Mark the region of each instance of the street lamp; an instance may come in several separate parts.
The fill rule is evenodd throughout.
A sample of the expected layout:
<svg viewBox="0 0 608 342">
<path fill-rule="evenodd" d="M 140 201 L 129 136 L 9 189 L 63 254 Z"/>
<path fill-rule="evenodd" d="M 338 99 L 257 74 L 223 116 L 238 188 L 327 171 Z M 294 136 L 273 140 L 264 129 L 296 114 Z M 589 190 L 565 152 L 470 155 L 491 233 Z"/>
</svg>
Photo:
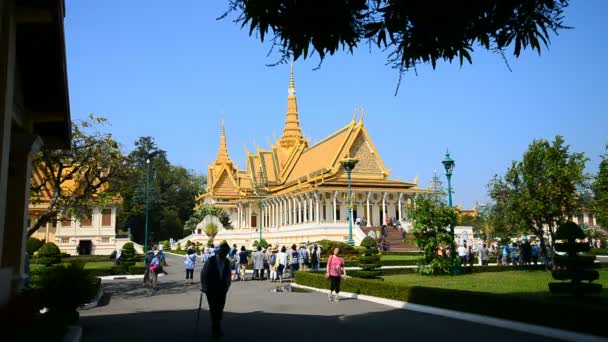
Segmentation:
<svg viewBox="0 0 608 342">
<path fill-rule="evenodd" d="M 352 206 L 351 183 L 351 173 L 355 166 L 358 162 L 358 160 L 347 155 L 347 157 L 339 162 L 347 173 L 348 183 L 348 196 L 347 194 L 348 202 L 348 212 L 349 232 L 349 236 L 347 242 L 349 245 L 354 246 L 354 241 L 352 235 Z"/>
<path fill-rule="evenodd" d="M 148 218 L 149 196 L 149 177 L 150 165 L 150 161 L 148 158 L 146 161 L 147 166 L 146 175 L 146 195 L 145 216 L 145 230 L 144 251 L 144 255 L 148 252 L 147 248 L 148 240 Z"/>
<path fill-rule="evenodd" d="M 452 198 L 451 179 L 452 173 L 455 166 L 455 162 L 450 156 L 449 151 L 446 150 L 446 154 L 444 159 L 442 162 L 446 171 L 446 175 L 448 183 L 448 205 L 452 208 Z M 454 227 L 454 222 L 450 222 L 451 232 L 451 236 L 452 240 L 451 245 L 451 251 L 450 253 L 452 261 L 452 276 L 457 272 L 455 270 L 456 266 L 456 261 L 455 259 L 456 255 Z"/>
</svg>

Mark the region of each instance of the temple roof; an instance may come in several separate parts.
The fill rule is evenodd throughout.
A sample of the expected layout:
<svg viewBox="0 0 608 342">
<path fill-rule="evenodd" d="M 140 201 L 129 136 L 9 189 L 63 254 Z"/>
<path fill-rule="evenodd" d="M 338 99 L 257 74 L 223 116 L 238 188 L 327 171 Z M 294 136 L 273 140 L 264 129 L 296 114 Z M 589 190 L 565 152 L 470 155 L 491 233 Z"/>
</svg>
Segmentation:
<svg viewBox="0 0 608 342">
<path fill-rule="evenodd" d="M 352 185 L 364 188 L 391 188 L 404 190 L 417 188 L 417 184 L 388 179 L 390 172 L 385 166 L 365 127 L 363 120 L 364 114 L 362 109 L 361 119 L 357 122 L 357 110 L 349 123 L 312 146 L 305 140 L 300 127 L 295 92 L 295 84 L 292 65 L 290 72 L 290 79 L 286 119 L 282 137 L 267 149 L 256 148 L 255 152 L 246 152 L 246 170 L 237 170 L 232 164 L 227 152 L 225 131 L 222 118 L 222 128 L 220 138 L 220 146 L 216 160 L 209 168 L 209 192 L 237 198 L 251 194 L 258 196 L 288 191 L 294 186 L 300 187 L 305 186 L 343 186 L 346 181 L 346 176 L 341 165 L 340 161 L 349 155 L 359 160 L 352 172 Z M 220 175 L 223 179 L 220 186 Z"/>
</svg>

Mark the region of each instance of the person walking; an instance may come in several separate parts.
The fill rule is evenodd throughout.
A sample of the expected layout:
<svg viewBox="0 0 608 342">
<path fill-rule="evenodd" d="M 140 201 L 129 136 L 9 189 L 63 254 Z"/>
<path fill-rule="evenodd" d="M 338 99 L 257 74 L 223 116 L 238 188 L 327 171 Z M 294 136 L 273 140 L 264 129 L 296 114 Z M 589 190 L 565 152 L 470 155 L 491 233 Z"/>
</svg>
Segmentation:
<svg viewBox="0 0 608 342">
<path fill-rule="evenodd" d="M 245 281 L 245 274 L 248 262 L 248 255 L 245 246 L 242 246 L 240 251 L 238 255 L 239 257 L 240 281 Z"/>
<path fill-rule="evenodd" d="M 309 260 L 309 252 L 305 245 L 303 243 L 298 250 L 299 270 L 305 272 L 308 270 Z"/>
<path fill-rule="evenodd" d="M 330 301 L 339 301 L 339 297 L 340 287 L 341 278 L 346 276 L 346 271 L 344 265 L 344 259 L 338 256 L 339 254 L 339 248 L 335 248 L 332 255 L 328 258 L 325 277 L 330 280 L 330 292 L 328 297 Z M 333 294 L 335 291 L 335 297 Z"/>
<path fill-rule="evenodd" d="M 253 265 L 254 271 L 252 279 L 262 280 L 261 274 L 264 266 L 264 254 L 263 254 L 261 246 L 257 245 L 257 251 L 256 251 L 252 253 Z"/>
<path fill-rule="evenodd" d="M 466 266 L 467 259 L 466 261 L 467 250 L 466 245 L 462 245 L 461 243 L 457 249 L 458 254 L 460 259 L 460 263 L 462 266 Z"/>
<path fill-rule="evenodd" d="M 203 266 L 201 273 L 201 291 L 206 294 L 208 304 L 211 318 L 211 330 L 213 338 L 219 338 L 223 336 L 221 325 L 227 294 L 231 284 L 230 267 L 227 257 L 230 247 L 226 242 L 220 245 L 218 253 L 209 258 Z"/>
<path fill-rule="evenodd" d="M 539 252 L 539 248 L 537 243 L 533 243 L 531 247 L 531 258 L 534 265 L 537 265 L 538 261 Z"/>
<path fill-rule="evenodd" d="M 481 265 L 488 265 L 489 261 L 489 251 L 485 243 L 484 243 L 480 249 L 479 252 L 479 258 L 481 262 Z"/>
<path fill-rule="evenodd" d="M 315 244 L 312 251 L 311 256 L 311 267 L 313 271 L 315 271 L 319 270 L 319 250 L 316 244 Z"/>
<path fill-rule="evenodd" d="M 278 265 L 276 271 L 277 269 L 277 278 L 278 276 L 280 282 L 282 282 L 283 277 L 285 269 L 287 265 L 287 257 L 286 248 L 287 247 L 283 246 L 280 251 L 277 255 L 277 261 Z"/>
<path fill-rule="evenodd" d="M 289 254 L 290 278 L 293 280 L 291 281 L 295 280 L 295 274 L 299 269 L 299 252 L 298 252 L 296 244 L 293 244 L 291 248 L 290 255 Z"/>
<path fill-rule="evenodd" d="M 186 277 L 185 284 L 187 285 L 192 284 L 193 280 L 193 274 L 196 262 L 197 257 L 195 252 L 192 248 L 188 248 L 187 253 L 185 256 L 184 265 L 185 263 Z"/>
<path fill-rule="evenodd" d="M 269 248 L 270 254 L 270 255 L 268 259 L 269 273 L 269 279 L 272 283 L 273 282 L 277 280 L 277 268 L 279 264 L 277 256 L 278 252 L 278 248 L 276 245 L 271 251 Z"/>
<path fill-rule="evenodd" d="M 233 246 L 229 253 L 228 258 L 230 262 L 232 277 L 232 281 L 239 280 L 240 280 L 239 260 L 238 253 L 238 249 L 236 244 L 233 244 Z"/>
<path fill-rule="evenodd" d="M 144 287 L 152 285 L 151 284 L 151 278 L 149 269 L 153 258 L 154 258 L 154 252 L 152 248 L 152 246 L 150 246 L 148 250 L 144 259 L 145 268 L 143 282 Z"/>
<path fill-rule="evenodd" d="M 150 263 L 149 270 L 152 288 L 155 290 L 159 289 L 158 288 L 158 275 L 161 271 L 161 260 L 159 255 L 159 251 L 157 250 L 158 251 L 154 251 L 154 256 L 151 262 Z"/>
</svg>

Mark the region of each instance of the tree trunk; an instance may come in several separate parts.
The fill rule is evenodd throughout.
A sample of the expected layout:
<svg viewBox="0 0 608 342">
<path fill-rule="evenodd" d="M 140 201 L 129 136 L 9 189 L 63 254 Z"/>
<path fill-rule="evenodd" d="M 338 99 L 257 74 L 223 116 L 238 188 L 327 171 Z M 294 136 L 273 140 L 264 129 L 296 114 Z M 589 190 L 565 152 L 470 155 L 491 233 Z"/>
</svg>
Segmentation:
<svg viewBox="0 0 608 342">
<path fill-rule="evenodd" d="M 57 214 L 52 212 L 47 212 L 38 218 L 32 227 L 28 228 L 27 232 L 27 236 L 28 238 L 34 234 L 37 230 L 48 222 L 50 218 Z"/>
</svg>

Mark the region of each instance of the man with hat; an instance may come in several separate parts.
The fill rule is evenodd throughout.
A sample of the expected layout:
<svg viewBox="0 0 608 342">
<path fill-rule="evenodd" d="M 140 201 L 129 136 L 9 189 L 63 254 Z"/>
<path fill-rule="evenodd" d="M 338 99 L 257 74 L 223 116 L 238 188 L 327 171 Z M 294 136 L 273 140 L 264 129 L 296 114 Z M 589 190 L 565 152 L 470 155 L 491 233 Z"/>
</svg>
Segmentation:
<svg viewBox="0 0 608 342">
<path fill-rule="evenodd" d="M 201 271 L 201 291 L 206 293 L 211 319 L 212 336 L 215 338 L 223 337 L 223 333 L 221 327 L 221 322 L 227 294 L 231 284 L 231 277 L 230 266 L 227 258 L 230 248 L 226 242 L 220 245 L 218 253 L 210 257 L 205 263 Z"/>
</svg>

